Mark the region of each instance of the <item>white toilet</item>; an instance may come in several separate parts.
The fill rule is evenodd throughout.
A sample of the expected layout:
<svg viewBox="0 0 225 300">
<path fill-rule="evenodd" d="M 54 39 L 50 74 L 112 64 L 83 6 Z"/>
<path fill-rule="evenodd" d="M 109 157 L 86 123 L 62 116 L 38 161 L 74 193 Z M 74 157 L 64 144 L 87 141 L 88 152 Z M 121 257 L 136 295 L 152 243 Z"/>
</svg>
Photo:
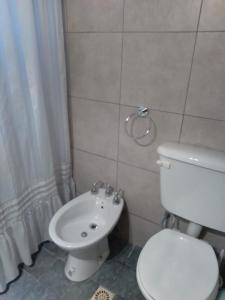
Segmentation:
<svg viewBox="0 0 225 300">
<path fill-rule="evenodd" d="M 91 191 L 83 194 L 72 200 L 57 211 L 57 212 L 52 219 L 49 226 L 49 234 L 54 243 L 64 250 L 68 251 L 68 256 L 65 268 L 65 275 L 72 281 L 82 281 L 87 279 L 97 271 L 107 258 L 109 254 L 108 239 L 108 235 L 112 230 L 116 224 L 122 212 L 124 203 L 122 191 L 114 193 L 112 187 L 103 188 L 103 184 L 101 182 L 94 185 L 93 186 Z"/>
<path fill-rule="evenodd" d="M 190 221 L 186 234 L 180 232 L 176 230 L 165 229 L 151 237 L 144 247 L 140 254 L 137 266 L 137 279 L 139 287 L 142 293 L 147 300 L 215 300 L 218 291 L 219 281 L 219 271 L 218 262 L 214 251 L 210 244 L 198 238 L 203 226 L 223 232 L 225 232 L 225 154 L 220 152 L 193 146 L 173 143 L 168 143 L 159 147 L 158 152 L 161 158 L 157 162 L 160 166 L 161 194 L 161 202 L 165 209 L 173 214 Z"/>
</svg>

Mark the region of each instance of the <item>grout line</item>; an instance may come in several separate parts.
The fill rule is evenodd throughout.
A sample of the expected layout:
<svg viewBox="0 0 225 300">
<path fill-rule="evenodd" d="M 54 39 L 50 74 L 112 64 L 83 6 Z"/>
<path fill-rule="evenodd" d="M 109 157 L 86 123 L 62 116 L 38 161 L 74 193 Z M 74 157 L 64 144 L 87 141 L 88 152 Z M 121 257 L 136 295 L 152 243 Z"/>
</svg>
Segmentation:
<svg viewBox="0 0 225 300">
<path fill-rule="evenodd" d="M 68 14 L 67 5 L 67 1 L 65 1 L 61 0 L 62 13 L 63 21 L 64 26 L 65 24 L 64 29 L 64 33 L 65 35 L 68 31 Z"/>
<path fill-rule="evenodd" d="M 128 214 L 132 215 L 147 222 L 151 223 L 160 227 L 162 226 L 158 223 L 149 219 L 148 219 L 145 217 L 140 216 L 134 213 L 132 213 L 128 211 Z"/>
<path fill-rule="evenodd" d="M 131 167 L 138 169 L 142 169 L 141 170 L 157 175 L 155 174 L 159 175 L 159 171 L 157 171 L 150 169 L 152 170 L 142 167 L 140 167 L 134 164 L 125 162 L 126 161 L 118 160 L 118 163 Z"/>
<path fill-rule="evenodd" d="M 186 91 L 185 104 L 184 102 L 183 116 L 180 129 L 178 141 L 180 142 L 183 128 L 184 121 L 184 117 L 186 109 L 186 108 L 188 97 L 190 87 L 192 71 L 194 59 L 196 47 L 197 42 L 198 32 L 200 21 L 201 13 L 203 4 L 203 0 L 201 0 L 201 3 L 199 13 L 198 19 L 197 26 L 195 34 L 194 45 L 191 61 L 191 64 L 189 74 L 187 85 Z"/>
<path fill-rule="evenodd" d="M 118 159 L 118 161 L 115 159 L 109 158 L 103 155 L 91 152 L 77 147 L 75 147 L 74 146 L 73 151 L 84 152 L 84 153 L 92 155 L 105 159 L 115 162 L 119 164 L 119 163 L 122 164 L 139 169 L 146 171 L 150 173 L 157 174 L 158 176 L 159 172 L 142 167 L 140 167 L 134 164 L 125 162 Z"/>
<path fill-rule="evenodd" d="M 88 101 L 93 101 L 98 103 L 102 103 L 109 104 L 119 105 L 119 101 L 117 102 L 115 102 L 103 100 L 91 98 L 82 97 L 76 96 L 71 96 L 72 95 L 68 96 L 72 99 L 71 100 L 75 102 L 76 100 L 76 99 Z"/>
<path fill-rule="evenodd" d="M 120 118 L 121 112 L 121 108 L 122 90 L 122 82 L 123 64 L 124 46 L 124 33 L 122 33 L 121 39 L 122 37 L 121 50 L 121 58 L 120 75 L 120 90 L 119 103 L 119 107 L 118 124 L 118 128 L 117 135 L 118 133 L 117 140 L 117 153 L 116 170 L 116 188 L 118 191 L 118 181 L 119 163 L 119 159 L 120 141 L 120 124 L 121 120 Z M 123 11 L 122 30 L 124 31 L 125 12 L 125 0 L 123 0 Z"/>
<path fill-rule="evenodd" d="M 208 117 L 200 115 L 195 115 L 188 113 L 181 113 L 169 111 L 152 108 L 151 107 L 151 111 L 156 112 L 158 112 L 170 114 L 184 116 L 188 116 L 196 118 L 200 118 L 210 120 L 225 122 L 225 119 L 217 119 L 212 117 Z M 85 98 L 73 96 L 69 96 L 72 100 L 73 102 L 77 101 L 74 99 L 77 99 L 87 101 L 91 101 L 99 103 L 112 104 L 118 106 L 130 108 L 137 108 L 140 106 L 136 105 L 138 106 L 127 104 L 123 104 L 112 102 L 110 102 L 102 100 L 93 99 L 89 98 Z"/>
<path fill-rule="evenodd" d="M 174 34 L 181 33 L 187 34 L 185 33 L 193 33 L 196 31 L 192 30 L 180 30 L 182 31 L 176 30 L 163 31 L 157 30 L 139 30 L 141 31 L 137 30 L 128 30 L 123 32 L 127 34 L 133 34 L 148 33 L 152 34 L 151 33 L 155 34 L 153 33 L 162 34 L 167 34 L 165 33 L 172 34 L 170 33 Z"/>
<path fill-rule="evenodd" d="M 66 33 L 73 34 L 120 34 L 123 32 L 121 31 L 103 31 L 99 30 L 101 31 L 70 31 Z"/>
<path fill-rule="evenodd" d="M 182 113 L 180 113 L 169 111 L 163 110 L 152 108 L 150 104 L 149 103 L 150 109 L 150 111 L 157 112 L 165 113 L 169 114 L 182 115 Z M 138 108 L 140 105 L 137 106 L 125 104 L 122 104 L 123 107 Z"/>
<path fill-rule="evenodd" d="M 67 34 L 119 34 L 123 33 L 128 34 L 143 34 L 156 34 L 177 34 L 196 33 L 196 30 L 184 30 L 164 31 L 160 31 L 154 30 L 156 31 L 146 30 L 142 30 L 138 31 L 138 30 L 136 31 L 66 31 Z M 219 32 L 224 33 L 225 31 L 225 30 L 198 30 L 198 32 L 203 33 L 215 33 Z"/>
<path fill-rule="evenodd" d="M 174 34 L 181 33 L 194 33 L 197 31 L 193 30 L 180 30 L 182 31 L 176 30 L 165 31 L 149 30 L 126 30 L 128 31 L 123 30 L 121 31 L 67 31 L 67 33 L 72 34 L 115 34 L 121 33 L 130 34 L 150 33 L 149 34 L 153 33 L 163 34 L 170 33 Z M 209 32 L 211 32 L 210 30 Z M 212 32 L 214 32 L 213 30 Z"/>
<path fill-rule="evenodd" d="M 198 30 L 199 33 L 225 33 L 225 30 Z"/>
<path fill-rule="evenodd" d="M 219 119 L 208 117 L 201 116 L 197 115 L 188 114 L 184 114 L 184 116 L 188 116 L 189 117 L 203 119 L 212 121 L 225 122 L 225 120 L 223 119 Z"/>
<path fill-rule="evenodd" d="M 128 254 L 127 257 L 130 258 L 135 249 L 135 246 L 133 245 L 132 244 L 131 249 Z"/>
<path fill-rule="evenodd" d="M 183 129 L 184 119 L 185 115 L 183 113 L 182 118 L 182 119 L 180 127 L 178 139 L 178 143 L 181 143 L 181 138 Z"/>
<path fill-rule="evenodd" d="M 64 32 L 64 50 L 66 69 L 66 82 L 67 96 L 66 94 L 67 99 L 68 119 L 70 147 L 70 149 L 72 148 L 74 143 L 73 120 L 73 104 L 71 103 L 69 94 L 71 93 L 71 89 L 70 70 L 71 70 L 70 57 L 69 41 L 68 40 L 69 38 L 67 32 Z M 74 169 L 74 160 L 72 152 L 70 150 L 71 162 L 71 167 L 72 177 L 74 177 L 73 171 Z M 67 17 L 67 6 L 65 2 L 64 7 L 65 11 L 66 9 L 66 19 Z M 66 26 L 69 26 L 67 25 L 68 21 L 68 18 L 66 21 Z"/>
<path fill-rule="evenodd" d="M 120 264 L 123 267 L 129 270 L 134 273 L 137 271 L 125 262 L 124 261 L 116 260 L 116 263 Z M 135 244 L 131 244 L 130 240 L 129 242 L 128 240 L 128 245 L 129 243 L 132 248 L 131 252 L 132 251 L 133 252 L 133 250 L 137 247 L 144 248 Z M 120 296 L 120 299 L 122 300 L 126 300 L 119 294 L 116 295 Z M 132 253 L 128 255 L 130 255 L 130 256 L 127 256 L 129 260 L 130 257 Z"/>
<path fill-rule="evenodd" d="M 101 158 L 109 160 L 115 162 L 117 162 L 117 160 L 112 158 L 110 158 L 100 154 L 91 152 L 80 148 L 78 147 L 74 147 L 73 150 L 86 153 L 89 154 L 94 155 Z"/>
<path fill-rule="evenodd" d="M 133 108 L 137 108 L 141 105 L 138 105 L 124 104 L 117 102 L 112 102 L 101 100 L 89 98 L 73 96 L 70 96 L 70 97 L 74 102 L 76 101 L 75 99 L 83 100 L 88 101 L 93 101 L 98 103 L 102 103 L 109 104 L 119 105 L 123 107 Z M 180 115 L 184 115 L 181 113 L 175 112 L 163 110 L 157 109 L 151 107 L 151 111 L 153 111 L 165 113 Z M 150 106 L 150 104 L 148 105 Z"/>
</svg>

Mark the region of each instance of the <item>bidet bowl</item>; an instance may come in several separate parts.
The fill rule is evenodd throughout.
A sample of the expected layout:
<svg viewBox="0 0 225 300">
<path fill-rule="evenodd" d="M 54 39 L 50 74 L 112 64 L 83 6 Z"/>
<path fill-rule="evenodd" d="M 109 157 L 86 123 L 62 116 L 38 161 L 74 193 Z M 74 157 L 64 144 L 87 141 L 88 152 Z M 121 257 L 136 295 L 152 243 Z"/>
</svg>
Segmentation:
<svg viewBox="0 0 225 300">
<path fill-rule="evenodd" d="M 50 222 L 49 229 L 49 234 L 54 243 L 63 249 L 69 252 L 68 258 L 65 268 L 65 274 L 70 280 L 77 281 L 81 281 L 86 279 L 96 272 L 97 270 L 106 259 L 109 254 L 109 250 L 107 237 L 117 223 L 123 209 L 124 201 L 122 198 L 119 204 L 115 204 L 113 201 L 114 194 L 110 196 L 105 196 L 105 189 L 99 189 L 99 193 L 95 195 L 90 192 L 85 193 L 72 200 L 57 211 Z"/>
</svg>

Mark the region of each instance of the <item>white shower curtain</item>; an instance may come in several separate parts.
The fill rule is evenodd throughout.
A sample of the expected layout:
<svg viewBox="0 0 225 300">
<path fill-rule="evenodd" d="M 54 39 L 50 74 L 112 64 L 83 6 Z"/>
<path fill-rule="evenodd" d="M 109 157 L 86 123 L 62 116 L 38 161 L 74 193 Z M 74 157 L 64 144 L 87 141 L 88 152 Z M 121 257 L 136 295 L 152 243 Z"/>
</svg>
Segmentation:
<svg viewBox="0 0 225 300">
<path fill-rule="evenodd" d="M 48 239 L 48 225 L 51 218 L 58 208 L 65 202 L 72 198 L 74 193 L 72 180 L 66 93 L 66 83 L 61 0 L 0 0 L 0 7 L 0 292 L 4 291 L 8 282 L 14 279 L 18 274 L 18 264 L 22 262 L 27 265 L 31 265 L 31 253 L 37 251 L 40 242 Z"/>
</svg>

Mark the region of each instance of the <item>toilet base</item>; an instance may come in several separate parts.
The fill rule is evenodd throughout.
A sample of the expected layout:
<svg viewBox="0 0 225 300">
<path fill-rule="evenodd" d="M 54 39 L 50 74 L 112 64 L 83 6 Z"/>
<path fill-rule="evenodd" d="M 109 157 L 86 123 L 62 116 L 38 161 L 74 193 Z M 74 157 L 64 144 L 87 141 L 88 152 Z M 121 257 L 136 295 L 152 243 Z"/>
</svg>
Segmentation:
<svg viewBox="0 0 225 300">
<path fill-rule="evenodd" d="M 77 282 L 82 281 L 87 279 L 91 276 L 97 271 L 107 258 L 110 252 L 109 250 L 108 241 L 107 237 L 90 247 L 82 249 L 77 250 L 73 250 L 69 253 L 65 267 L 65 275 L 69 280 Z"/>
</svg>

